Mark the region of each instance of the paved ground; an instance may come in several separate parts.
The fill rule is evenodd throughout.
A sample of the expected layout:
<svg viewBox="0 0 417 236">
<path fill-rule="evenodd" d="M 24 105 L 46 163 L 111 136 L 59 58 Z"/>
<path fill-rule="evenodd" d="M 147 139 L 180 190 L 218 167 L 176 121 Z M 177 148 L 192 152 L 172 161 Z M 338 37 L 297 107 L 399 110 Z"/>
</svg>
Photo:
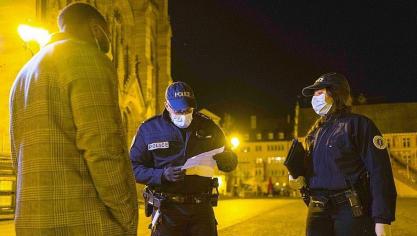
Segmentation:
<svg viewBox="0 0 417 236">
<path fill-rule="evenodd" d="M 271 205 L 271 208 L 266 212 L 259 214 L 253 214 L 250 218 L 233 225 L 225 227 L 220 227 L 219 232 L 219 236 L 232 236 L 241 235 L 250 236 L 254 235 L 259 236 L 274 236 L 278 235 L 293 236 L 299 236 L 304 235 L 305 221 L 307 210 L 303 202 L 296 200 L 272 200 L 279 203 L 281 201 L 286 202 L 282 205 Z M 396 221 L 392 225 L 392 236 L 417 236 L 417 198 L 403 198 L 398 200 L 397 205 Z M 258 204 L 266 204 L 266 202 L 258 203 L 253 200 L 232 200 L 235 201 L 245 201 L 254 208 L 256 208 Z M 218 218 L 223 216 L 218 214 Z"/>
<path fill-rule="evenodd" d="M 260 212 L 259 214 L 253 214 L 249 219 L 243 220 L 233 225 L 226 227 L 219 227 L 219 236 L 232 236 L 241 235 L 250 236 L 254 235 L 259 236 L 269 236 L 283 235 L 287 236 L 304 235 L 305 219 L 307 209 L 302 201 L 297 199 L 298 200 L 270 200 L 274 202 L 279 202 L 283 204 L 271 206 L 268 210 Z M 267 202 L 257 200 L 247 201 L 247 203 L 251 209 L 257 209 L 259 205 L 268 204 Z M 220 218 L 221 214 L 216 217 Z M 239 200 L 243 202 L 247 200 Z"/>
<path fill-rule="evenodd" d="M 219 202 L 219 206 L 215 209 L 216 213 L 216 217 L 219 222 L 218 228 L 219 230 L 219 236 L 249 236 L 253 235 L 260 236 L 274 236 L 278 235 L 289 236 L 298 236 L 304 235 L 306 208 L 300 200 L 288 199 L 240 199 L 236 200 L 225 200 Z M 417 198 L 412 198 L 408 199 L 404 198 L 398 200 L 397 209 L 397 219 L 392 226 L 394 236 L 408 236 L 417 235 Z M 0 236 L 14 236 L 13 221 L 0 221 Z M 150 219 L 143 216 L 143 208 L 140 212 L 139 235 L 149 235 L 147 228 Z"/>
</svg>

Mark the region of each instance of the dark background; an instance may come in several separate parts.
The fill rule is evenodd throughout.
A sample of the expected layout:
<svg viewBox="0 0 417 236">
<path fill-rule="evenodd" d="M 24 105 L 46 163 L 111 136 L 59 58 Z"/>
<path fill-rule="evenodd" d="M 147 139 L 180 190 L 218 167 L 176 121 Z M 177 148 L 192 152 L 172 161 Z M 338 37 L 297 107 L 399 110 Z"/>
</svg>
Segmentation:
<svg viewBox="0 0 417 236">
<path fill-rule="evenodd" d="M 228 111 L 235 119 L 246 120 L 250 114 L 272 117 L 282 117 L 293 114 L 294 107 L 303 87 L 310 84 L 323 73 L 333 71 L 342 73 L 349 79 L 354 97 L 363 92 L 369 103 L 417 101 L 417 62 L 416 5 L 415 1 L 372 1 L 322 1 L 240 0 L 195 0 L 189 1 L 175 0 L 170 2 L 169 12 L 173 31 L 172 46 L 172 72 L 174 81 L 185 81 L 194 88 L 200 108 L 206 108 L 221 116 Z M 309 106 L 309 100 L 300 101 L 304 107 Z"/>
</svg>

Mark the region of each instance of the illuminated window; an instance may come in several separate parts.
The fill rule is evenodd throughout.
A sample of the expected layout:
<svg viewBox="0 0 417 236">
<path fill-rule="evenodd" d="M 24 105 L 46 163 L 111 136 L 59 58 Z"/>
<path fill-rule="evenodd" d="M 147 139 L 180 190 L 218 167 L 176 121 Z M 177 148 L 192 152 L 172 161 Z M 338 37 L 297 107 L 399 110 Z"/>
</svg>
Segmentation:
<svg viewBox="0 0 417 236">
<path fill-rule="evenodd" d="M 278 139 L 284 139 L 284 133 L 283 132 L 279 132 L 278 135 Z"/>
<path fill-rule="evenodd" d="M 411 154 L 407 152 L 401 154 L 403 155 L 401 156 L 403 161 L 407 163 L 409 163 L 411 160 Z"/>
<path fill-rule="evenodd" d="M 267 148 L 268 151 L 273 151 L 277 150 L 276 147 L 276 145 L 268 145 Z"/>
<path fill-rule="evenodd" d="M 12 191 L 13 189 L 13 181 L 5 180 L 4 181 L 0 181 L 0 191 Z"/>
<path fill-rule="evenodd" d="M 268 134 L 268 139 L 270 140 L 274 139 L 274 133 L 270 132 Z"/>
<path fill-rule="evenodd" d="M 405 148 L 411 147 L 410 146 L 410 138 L 403 138 L 402 141 L 404 149 Z"/>
<path fill-rule="evenodd" d="M 257 133 L 256 135 L 256 139 L 259 140 L 263 139 L 262 138 L 262 133 Z"/>
</svg>

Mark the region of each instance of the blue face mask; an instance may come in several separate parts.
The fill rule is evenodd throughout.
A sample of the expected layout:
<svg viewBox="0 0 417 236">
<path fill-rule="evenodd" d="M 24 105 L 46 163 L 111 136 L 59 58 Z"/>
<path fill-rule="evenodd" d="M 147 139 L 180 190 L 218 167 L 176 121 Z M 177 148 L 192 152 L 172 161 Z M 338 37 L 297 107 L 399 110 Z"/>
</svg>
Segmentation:
<svg viewBox="0 0 417 236">
<path fill-rule="evenodd" d="M 311 103 L 314 110 L 317 114 L 321 116 L 325 116 L 330 110 L 332 106 L 332 103 L 328 103 L 326 100 L 326 96 L 323 92 L 323 94 L 315 96 L 312 97 L 312 99 Z"/>
</svg>

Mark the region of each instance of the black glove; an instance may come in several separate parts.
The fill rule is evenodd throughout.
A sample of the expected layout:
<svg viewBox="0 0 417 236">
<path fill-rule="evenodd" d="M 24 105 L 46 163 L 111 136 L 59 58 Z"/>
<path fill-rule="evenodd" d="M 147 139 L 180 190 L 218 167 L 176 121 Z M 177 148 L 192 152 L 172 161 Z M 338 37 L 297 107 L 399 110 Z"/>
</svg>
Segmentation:
<svg viewBox="0 0 417 236">
<path fill-rule="evenodd" d="M 182 166 L 178 166 L 174 167 L 168 167 L 164 169 L 163 178 L 168 181 L 171 182 L 177 182 L 183 180 L 185 175 L 185 171 L 181 170 Z"/>
<path fill-rule="evenodd" d="M 223 152 L 215 155 L 214 154 L 213 158 L 217 163 L 218 169 L 225 172 L 229 172 L 234 170 L 236 168 L 237 164 L 237 157 L 235 153 L 227 150 Z"/>
</svg>

